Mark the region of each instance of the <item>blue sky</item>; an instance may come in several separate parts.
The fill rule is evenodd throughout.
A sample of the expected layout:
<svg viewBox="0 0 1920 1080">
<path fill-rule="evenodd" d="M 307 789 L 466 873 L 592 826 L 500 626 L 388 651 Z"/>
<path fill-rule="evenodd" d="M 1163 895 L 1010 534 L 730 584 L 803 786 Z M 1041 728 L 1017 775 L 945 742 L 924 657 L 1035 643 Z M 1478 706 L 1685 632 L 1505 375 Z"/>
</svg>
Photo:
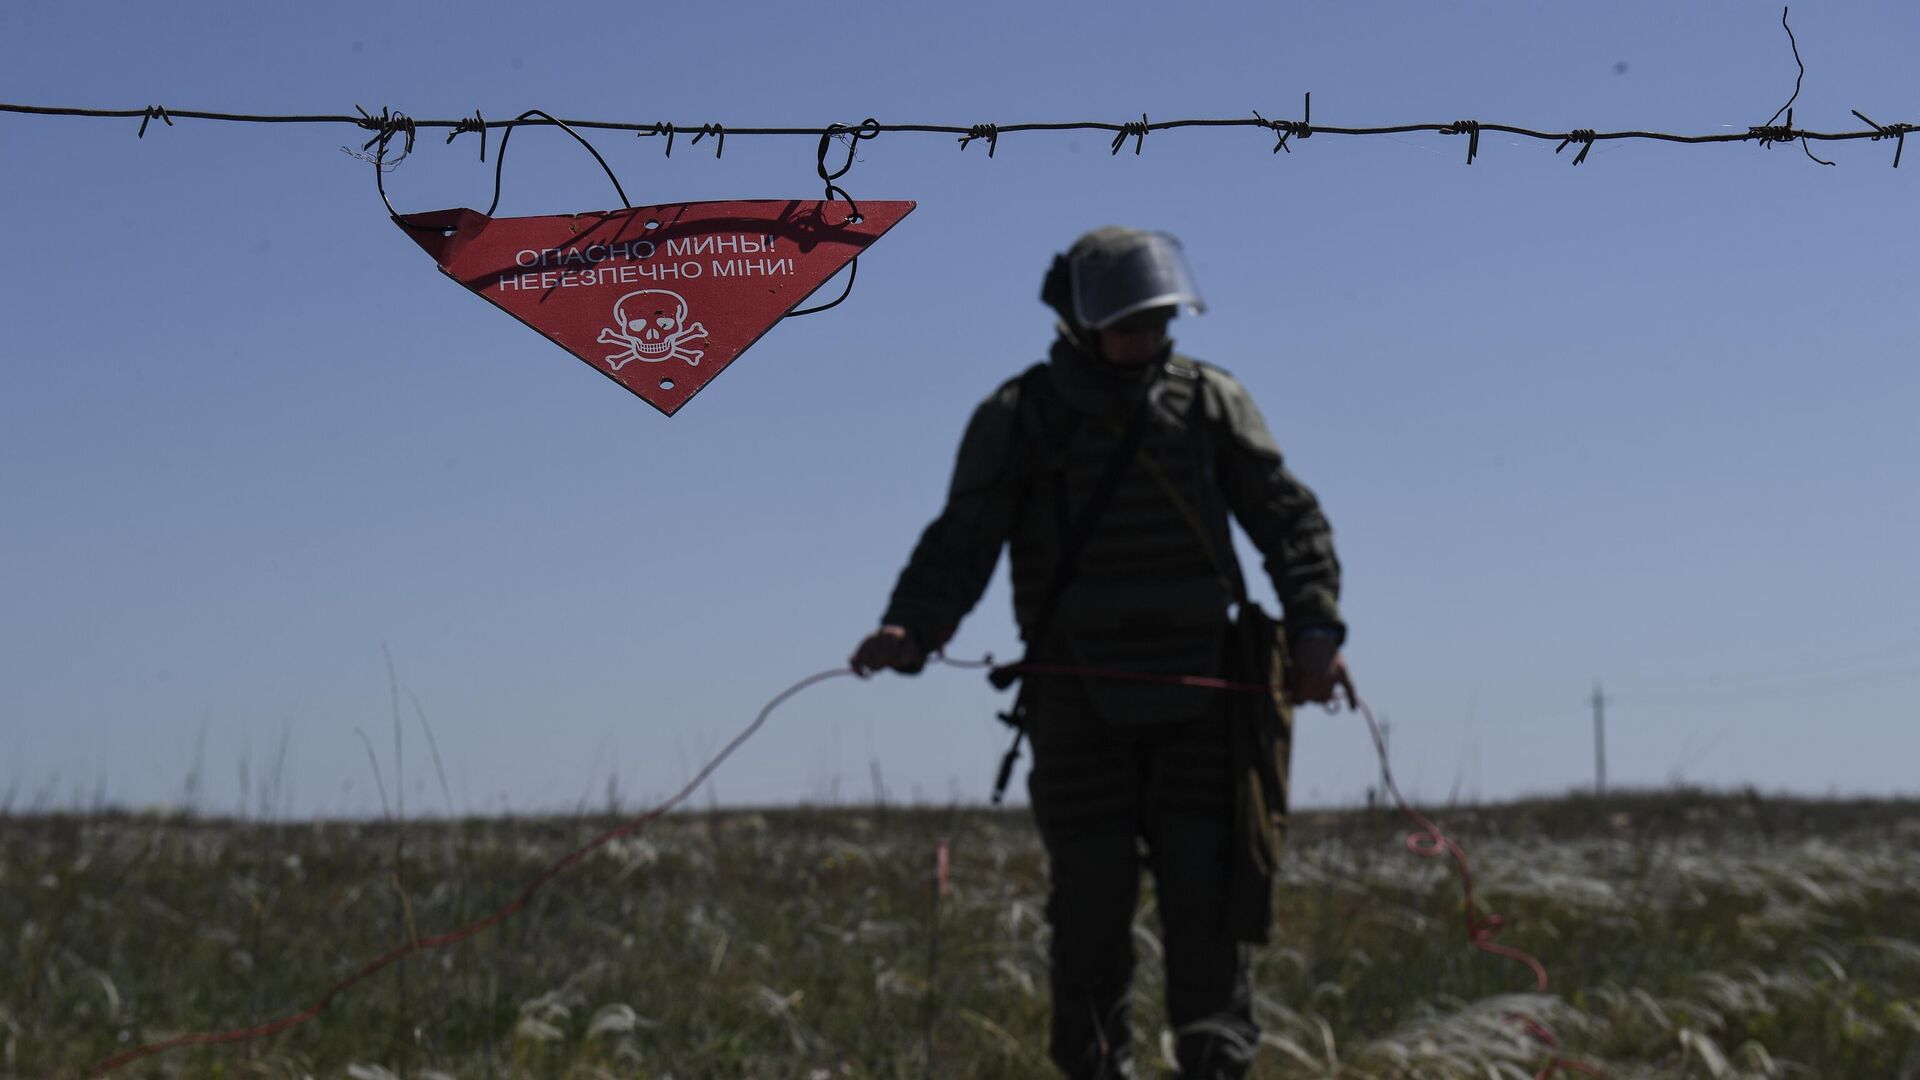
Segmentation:
<svg viewBox="0 0 1920 1080">
<path fill-rule="evenodd" d="M 1600 144 L 1578 169 L 1549 145 L 1487 133 L 1471 168 L 1457 137 L 1314 138 L 1281 155 L 1258 130 L 1161 132 L 1114 158 L 1101 135 L 1005 135 L 994 159 L 935 135 L 890 134 L 865 144 L 843 184 L 857 197 L 918 199 L 920 208 L 874 248 L 846 305 L 779 326 L 670 421 L 448 281 L 384 215 L 351 128 L 155 123 L 0 115 L 6 333 L 0 341 L 0 790 L 21 806 L 178 804 L 198 766 L 201 809 L 254 809 L 282 740 L 287 764 L 271 809 L 298 815 L 379 812 L 364 730 L 395 787 L 388 653 L 402 694 L 408 812 L 558 809 L 667 794 L 788 682 L 839 662 L 875 620 L 909 547 L 939 505 L 959 433 L 974 403 L 1045 350 L 1051 322 L 1035 298 L 1046 260 L 1085 228 L 1121 221 L 1179 233 L 1213 310 L 1175 325 L 1181 347 L 1239 375 L 1336 524 L 1360 688 L 1391 719 L 1398 774 L 1421 799 L 1500 798 L 1590 783 L 1592 684 L 1609 693 L 1609 776 L 1615 784 L 1709 783 L 1816 794 L 1915 794 L 1920 680 L 1920 377 L 1913 362 L 1917 157 L 1894 171 L 1889 143 L 1826 144 L 1827 169 L 1790 147 Z M 541 110 L 584 119 L 795 125 L 1295 115 L 1308 90 L 1321 124 L 1481 121 L 1709 133 L 1765 122 L 1793 90 L 1795 68 L 1775 6 L 1746 3 L 1322 3 L 1195 7 L 1119 4 L 570 5 L 194 6 L 12 4 L 0 9 L 0 101 L 324 114 L 388 106 L 425 118 Z M 981 800 L 1004 742 L 995 695 L 974 673 L 938 671 L 818 687 L 782 710 L 701 797 L 724 804 L 869 799 L 876 767 L 894 798 Z M 1795 120 L 1823 131 L 1920 118 L 1919 8 L 1890 1 L 1797 8 L 1791 18 L 1808 69 Z M 816 196 L 812 139 L 733 138 L 719 161 L 701 147 L 607 134 L 594 138 L 636 202 Z M 594 162 L 557 131 L 516 134 L 500 214 L 562 213 L 617 205 Z M 493 179 L 473 140 L 427 136 L 387 185 L 401 210 L 487 205 Z M 1376 772 L 1352 717 L 1303 714 L 1294 785 L 1308 803 L 1354 802 Z M 1018 651 L 1002 577 L 952 645 L 958 656 Z M 432 723 L 449 784 L 442 795 L 413 703 Z"/>
</svg>

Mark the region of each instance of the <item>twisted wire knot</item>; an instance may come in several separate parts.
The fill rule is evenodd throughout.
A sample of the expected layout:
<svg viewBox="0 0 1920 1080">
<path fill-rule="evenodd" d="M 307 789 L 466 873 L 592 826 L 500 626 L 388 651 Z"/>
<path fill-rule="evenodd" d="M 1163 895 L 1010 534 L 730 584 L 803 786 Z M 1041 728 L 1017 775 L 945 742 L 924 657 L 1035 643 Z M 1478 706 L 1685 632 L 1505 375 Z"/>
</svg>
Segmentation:
<svg viewBox="0 0 1920 1080">
<path fill-rule="evenodd" d="M 1110 150 L 1110 155 L 1117 155 L 1124 142 L 1129 136 L 1135 139 L 1134 155 L 1139 156 L 1144 138 L 1150 126 L 1146 113 L 1142 113 L 1141 121 L 1135 122 L 1130 121 L 1123 123 L 1120 130 L 1113 139 Z"/>
<path fill-rule="evenodd" d="M 458 135 L 477 132 L 481 135 L 480 161 L 484 162 L 486 157 L 487 137 L 487 125 L 478 109 L 471 118 L 461 118 L 444 141 L 450 145 Z"/>
<path fill-rule="evenodd" d="M 1291 137 L 1305 139 L 1311 136 L 1311 126 L 1305 121 L 1279 120 L 1268 120 L 1255 109 L 1254 116 L 1261 126 L 1278 133 L 1278 138 L 1270 153 L 1278 153 L 1284 151 L 1291 152 L 1288 142 Z"/>
<path fill-rule="evenodd" d="M 859 142 L 876 138 L 881 128 L 876 118 L 869 118 L 856 125 L 846 125 L 835 122 L 828 125 L 821 135 L 816 150 L 816 167 L 818 175 L 828 184 L 828 200 L 832 198 L 833 182 L 850 171 L 854 163 Z M 838 169 L 830 170 L 827 165 L 827 156 L 835 139 L 843 140 L 847 158 Z"/>
<path fill-rule="evenodd" d="M 390 141 L 398 134 L 404 134 L 403 157 L 413 152 L 415 135 L 415 121 L 404 113 L 383 107 L 380 114 L 374 115 L 356 104 L 356 110 L 362 114 L 356 125 L 364 129 L 374 131 L 374 135 L 363 144 L 362 151 L 368 150 L 378 144 L 383 152 Z"/>
<path fill-rule="evenodd" d="M 1465 134 L 1469 136 L 1469 144 L 1467 156 L 1467 164 L 1471 165 L 1476 158 L 1480 133 L 1480 122 L 1473 120 L 1459 120 L 1442 129 L 1443 134 L 1454 135 Z"/>
<path fill-rule="evenodd" d="M 988 147 L 988 156 L 992 158 L 997 147 L 997 138 L 999 133 L 997 125 L 992 123 L 978 123 L 971 126 L 968 134 L 959 138 L 959 147 L 963 152 L 970 142 L 976 139 L 986 139 Z"/>
<path fill-rule="evenodd" d="M 1762 148 L 1769 148 L 1776 143 L 1792 142 L 1798 137 L 1791 125 L 1769 125 L 1751 125 L 1748 134 L 1749 138 L 1757 138 Z"/>
<path fill-rule="evenodd" d="M 169 127 L 174 126 L 164 106 L 158 105 L 150 105 L 144 111 L 142 121 L 136 137 L 143 139 L 149 123 L 154 119 L 158 119 L 164 122 Z"/>
<path fill-rule="evenodd" d="M 1558 154 L 1570 144 L 1576 142 L 1583 143 L 1582 148 L 1571 163 L 1576 166 L 1583 163 L 1593 146 L 1598 133 L 1593 129 L 1573 129 L 1554 152 Z"/>
</svg>

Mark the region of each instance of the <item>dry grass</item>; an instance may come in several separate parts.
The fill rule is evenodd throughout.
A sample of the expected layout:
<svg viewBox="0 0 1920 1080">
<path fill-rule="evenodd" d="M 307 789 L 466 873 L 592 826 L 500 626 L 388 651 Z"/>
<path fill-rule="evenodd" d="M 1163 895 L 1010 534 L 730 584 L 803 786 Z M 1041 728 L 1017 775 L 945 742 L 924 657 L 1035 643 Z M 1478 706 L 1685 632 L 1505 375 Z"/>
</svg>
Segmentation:
<svg viewBox="0 0 1920 1080">
<path fill-rule="evenodd" d="M 1521 1011 L 1551 1024 L 1572 1054 L 1619 1077 L 1920 1077 L 1920 807 L 1911 804 L 1766 802 L 1750 797 L 1663 793 L 1453 810 L 1441 818 L 1468 846 L 1485 896 L 1515 924 L 1503 940 L 1539 953 L 1555 978 L 1551 995 L 1534 995 L 1524 968 L 1466 948 L 1446 867 L 1406 855 L 1392 819 L 1360 812 L 1300 818 L 1279 897 L 1279 939 L 1255 956 L 1263 1048 L 1258 1075 L 1273 1077 L 1531 1077 L 1545 1060 L 1540 1045 L 1504 1016 Z M 802 809 L 674 816 L 606 849 L 549 888 L 525 914 L 465 944 L 409 960 L 338 999 L 320 1021 L 244 1046 L 168 1053 L 123 1071 L 141 1077 L 916 1077 L 931 1075 L 954 1077 L 1046 1076 L 1044 859 L 1021 813 Z M 295 825 L 97 816 L 0 816 L 0 1076 L 46 1077 L 179 1032 L 244 1026 L 301 1009 L 337 978 L 405 937 L 444 931 L 508 902 L 541 867 L 612 822 L 596 818 L 409 823 L 403 846 L 390 825 L 337 823 Z M 1141 1059 L 1149 1074 L 1165 1065 L 1156 929 L 1150 898 L 1139 921 Z M 932 843 L 953 837 L 955 893 L 942 904 L 939 974 L 927 983 Z"/>
</svg>

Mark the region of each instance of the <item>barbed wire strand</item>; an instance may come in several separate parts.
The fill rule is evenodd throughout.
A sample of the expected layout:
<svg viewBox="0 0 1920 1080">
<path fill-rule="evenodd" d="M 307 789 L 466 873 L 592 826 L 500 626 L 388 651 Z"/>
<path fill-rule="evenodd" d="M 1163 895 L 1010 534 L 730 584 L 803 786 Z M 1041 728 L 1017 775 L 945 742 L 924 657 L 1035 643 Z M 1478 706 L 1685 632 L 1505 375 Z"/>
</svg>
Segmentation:
<svg viewBox="0 0 1920 1080">
<path fill-rule="evenodd" d="M 1094 121 L 956 124 L 872 122 L 868 138 L 883 134 L 941 134 L 958 136 L 961 150 L 972 140 L 987 139 L 991 157 L 1001 136 L 1012 133 L 1085 131 L 1114 133 L 1119 143 L 1134 137 L 1138 154 L 1148 133 L 1191 128 L 1252 128 L 1273 131 L 1282 137 L 1273 150 L 1290 152 L 1289 137 L 1305 138 L 1313 134 L 1364 137 L 1428 132 L 1446 135 L 1464 134 L 1463 124 L 1481 132 L 1493 132 L 1561 144 L 1572 142 L 1643 140 L 1688 145 L 1758 142 L 1764 145 L 1794 140 L 1837 142 L 1892 138 L 1917 129 L 1915 123 L 1878 124 L 1854 109 L 1854 115 L 1870 125 L 1864 130 L 1818 131 L 1785 125 L 1752 125 L 1744 131 L 1690 134 L 1633 129 L 1604 131 L 1588 128 L 1551 131 L 1504 123 L 1459 121 L 1368 126 L 1345 126 L 1270 119 L 1254 110 L 1249 116 L 1112 122 Z M 0 113 L 69 118 L 125 118 L 168 122 L 186 119 L 245 124 L 344 124 L 379 132 L 381 118 L 338 114 L 254 114 L 148 106 L 132 110 L 38 105 L 0 102 Z M 740 126 L 709 123 L 695 125 L 565 118 L 528 118 L 521 126 L 553 126 L 584 130 L 623 131 L 645 136 L 691 130 L 715 136 L 717 149 L 727 137 L 790 136 L 815 138 L 844 132 L 847 126 Z M 459 119 L 409 119 L 415 130 L 448 130 L 451 136 L 510 128 L 515 121 L 485 120 L 477 114 Z"/>
<path fill-rule="evenodd" d="M 1897 169 L 1911 123 L 1878 124 L 1856 109 L 1850 111 L 1869 126 L 1867 130 L 1825 132 L 1795 128 L 1792 109 L 1803 87 L 1806 68 L 1788 19 L 1790 7 L 1783 6 L 1781 18 L 1797 68 L 1793 93 L 1765 124 L 1748 126 L 1746 130 L 1706 134 L 1686 134 L 1635 129 L 1601 132 L 1589 127 L 1549 132 L 1524 126 L 1469 120 L 1359 127 L 1311 124 L 1311 92 L 1306 93 L 1301 121 L 1267 119 L 1255 108 L 1249 117 L 1202 118 L 1152 122 L 1144 111 L 1139 121 L 1083 121 L 953 124 L 863 122 L 849 145 L 849 165 L 853 144 L 886 133 L 927 133 L 957 135 L 961 152 L 974 140 L 985 139 L 992 159 L 1001 133 L 1095 131 L 1114 133 L 1109 154 L 1116 157 L 1129 136 L 1134 140 L 1134 156 L 1141 155 L 1147 133 L 1187 128 L 1253 127 L 1273 131 L 1279 136 L 1271 152 L 1291 151 L 1288 140 L 1318 133 L 1362 137 L 1428 132 L 1468 136 L 1467 165 L 1477 159 L 1480 132 L 1487 131 L 1558 143 L 1555 153 L 1578 141 L 1583 147 L 1572 163 L 1582 164 L 1596 141 L 1645 140 L 1690 145 L 1757 141 L 1762 148 L 1797 140 L 1809 158 L 1825 166 L 1836 164 L 1813 155 L 1808 142 L 1897 139 L 1893 167 Z M 358 116 L 339 114 L 258 114 L 221 111 L 172 109 L 156 104 L 134 110 L 0 103 L 0 112 L 28 115 L 85 118 L 140 118 L 137 136 L 143 138 L 153 118 L 175 127 L 174 118 L 253 124 L 350 124 L 376 133 L 361 150 L 390 141 L 397 129 L 405 132 L 408 153 L 417 129 L 449 129 L 448 143 L 462 133 L 482 134 L 481 161 L 485 160 L 487 130 L 535 122 L 564 128 L 579 139 L 577 129 L 635 132 L 639 137 L 666 136 L 665 156 L 671 157 L 676 132 L 697 128 L 668 121 L 639 122 L 557 118 L 535 109 L 509 121 L 486 121 L 477 109 L 471 117 L 449 120 L 418 120 L 384 108 L 377 116 L 357 106 Z M 693 142 L 715 135 L 715 158 L 722 156 L 727 135 L 836 137 L 854 130 L 836 122 L 825 127 L 761 126 L 739 127 L 707 122 L 698 125 Z"/>
</svg>

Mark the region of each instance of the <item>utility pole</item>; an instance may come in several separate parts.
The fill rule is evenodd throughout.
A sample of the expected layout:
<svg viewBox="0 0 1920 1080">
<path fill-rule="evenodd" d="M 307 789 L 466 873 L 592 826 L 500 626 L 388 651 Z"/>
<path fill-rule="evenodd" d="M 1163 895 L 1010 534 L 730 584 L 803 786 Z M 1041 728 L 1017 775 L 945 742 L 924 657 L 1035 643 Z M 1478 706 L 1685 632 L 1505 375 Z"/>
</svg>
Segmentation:
<svg viewBox="0 0 1920 1080">
<path fill-rule="evenodd" d="M 1389 793 L 1389 785 L 1390 773 L 1389 769 L 1391 729 L 1390 717 L 1383 711 L 1380 722 L 1380 730 L 1383 755 L 1381 766 L 1380 788 L 1383 804 Z"/>
<path fill-rule="evenodd" d="M 1606 792 L 1606 766 L 1604 724 L 1604 713 L 1606 698 L 1598 681 L 1595 682 L 1591 700 L 1593 710 L 1596 772 L 1596 794 L 1604 796 Z"/>
</svg>

